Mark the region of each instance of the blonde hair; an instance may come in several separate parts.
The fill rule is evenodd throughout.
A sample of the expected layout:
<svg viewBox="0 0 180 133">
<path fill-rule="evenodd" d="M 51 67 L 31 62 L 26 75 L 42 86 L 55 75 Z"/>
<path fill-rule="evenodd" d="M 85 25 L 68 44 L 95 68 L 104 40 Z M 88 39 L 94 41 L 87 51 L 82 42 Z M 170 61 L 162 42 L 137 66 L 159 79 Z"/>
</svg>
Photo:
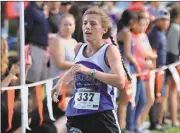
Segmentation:
<svg viewBox="0 0 180 133">
<path fill-rule="evenodd" d="M 86 15 L 92 14 L 99 15 L 100 19 L 101 19 L 101 23 L 103 28 L 107 28 L 109 30 L 103 35 L 103 39 L 106 39 L 110 37 L 112 33 L 111 34 L 112 30 L 112 24 L 110 19 L 107 13 L 102 9 L 96 6 L 92 6 L 94 7 L 90 7 L 88 10 L 87 9 L 83 15 L 83 19 Z"/>
<path fill-rule="evenodd" d="M 8 61 L 8 56 L 7 51 L 8 47 L 7 44 L 7 40 L 2 38 L 1 39 L 1 75 L 5 74 L 6 71 L 8 67 L 9 62 Z"/>
</svg>

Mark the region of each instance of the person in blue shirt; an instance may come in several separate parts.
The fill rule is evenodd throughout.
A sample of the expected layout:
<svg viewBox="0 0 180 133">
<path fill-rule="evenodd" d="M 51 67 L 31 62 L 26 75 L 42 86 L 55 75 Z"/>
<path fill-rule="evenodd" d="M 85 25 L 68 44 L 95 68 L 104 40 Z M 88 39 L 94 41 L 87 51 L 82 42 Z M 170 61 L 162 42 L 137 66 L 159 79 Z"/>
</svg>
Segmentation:
<svg viewBox="0 0 180 133">
<path fill-rule="evenodd" d="M 148 34 L 148 37 L 152 48 L 155 53 L 157 53 L 157 58 L 155 63 L 154 61 L 154 65 L 157 67 L 155 68 L 160 68 L 166 65 L 166 54 L 167 54 L 166 50 L 167 46 L 166 31 L 168 29 L 170 22 L 170 13 L 165 9 L 163 9 L 158 11 L 155 17 L 155 20 L 154 25 Z M 162 129 L 162 126 L 161 126 L 163 118 L 163 114 L 165 110 L 165 89 L 163 84 L 161 92 L 161 98 L 160 104 L 159 106 L 157 103 L 154 104 L 151 109 L 149 114 L 150 116 L 150 120 L 151 124 L 150 129 Z M 160 109 L 159 108 L 160 105 Z"/>
<path fill-rule="evenodd" d="M 48 7 L 50 7 L 49 11 L 49 15 L 47 21 L 48 19 L 49 28 L 49 32 L 56 34 L 58 31 L 58 24 L 61 18 L 62 14 L 60 11 L 60 2 L 56 1 L 58 2 L 53 1 L 55 2 L 50 2 L 50 6 Z"/>
<path fill-rule="evenodd" d="M 43 2 L 41 1 L 33 1 L 35 2 L 30 2 L 30 3 L 25 10 L 25 37 L 26 38 L 25 43 L 29 45 L 29 54 L 31 55 L 32 59 L 32 65 L 28 72 L 26 82 L 29 83 L 37 82 L 43 80 L 47 79 L 49 75 L 47 64 L 46 55 L 46 49 L 48 46 L 48 23 L 46 18 L 43 13 L 43 9 L 42 6 Z M 31 131 L 27 131 L 28 133 L 31 132 L 35 133 L 36 132 L 43 132 L 43 133 L 47 132 L 49 133 L 51 131 L 50 130 L 55 133 L 56 129 L 52 121 L 48 119 L 49 120 L 46 119 L 47 113 L 46 106 L 43 107 L 44 111 L 43 115 L 45 115 L 44 118 L 45 118 L 43 122 L 42 126 L 37 126 L 39 125 L 35 122 L 38 122 L 39 117 L 36 116 L 38 116 L 38 112 L 36 106 L 36 93 L 34 87 L 30 89 L 30 96 L 32 99 L 32 105 L 33 111 L 30 113 L 32 117 L 31 118 L 32 122 L 30 126 L 32 130 Z M 43 103 L 45 105 L 46 99 L 44 99 Z"/>
<path fill-rule="evenodd" d="M 27 77 L 27 81 L 33 83 L 31 82 L 36 82 L 42 80 L 44 80 L 48 78 L 48 70 L 46 60 L 46 49 L 48 45 L 48 24 L 46 19 L 42 11 L 42 6 L 43 2 L 37 1 L 39 2 L 30 2 L 30 3 L 26 9 L 25 12 L 25 30 L 26 36 L 25 34 L 26 40 L 26 44 L 29 44 L 30 46 L 30 55 L 32 56 L 33 64 L 28 73 Z"/>
</svg>

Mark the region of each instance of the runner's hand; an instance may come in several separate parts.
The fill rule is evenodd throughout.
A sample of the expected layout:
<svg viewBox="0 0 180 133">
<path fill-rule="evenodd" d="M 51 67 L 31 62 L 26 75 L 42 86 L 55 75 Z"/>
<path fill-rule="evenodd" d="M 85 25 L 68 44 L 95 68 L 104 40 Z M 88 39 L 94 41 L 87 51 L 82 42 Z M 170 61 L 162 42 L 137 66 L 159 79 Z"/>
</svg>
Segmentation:
<svg viewBox="0 0 180 133">
<path fill-rule="evenodd" d="M 72 66 L 74 67 L 70 68 L 73 70 L 71 70 L 73 74 L 77 73 L 81 73 L 87 75 L 91 72 L 91 69 L 81 64 L 76 64 Z"/>
</svg>

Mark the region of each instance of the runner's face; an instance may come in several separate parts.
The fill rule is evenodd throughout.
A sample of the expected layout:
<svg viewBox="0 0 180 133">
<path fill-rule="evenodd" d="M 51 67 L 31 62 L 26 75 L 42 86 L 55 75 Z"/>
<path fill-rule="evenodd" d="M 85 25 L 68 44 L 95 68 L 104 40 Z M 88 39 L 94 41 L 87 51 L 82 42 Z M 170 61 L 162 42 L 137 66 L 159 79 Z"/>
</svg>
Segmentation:
<svg viewBox="0 0 180 133">
<path fill-rule="evenodd" d="M 91 14 L 89 14 L 85 16 L 83 20 L 83 27 L 82 25 L 84 39 L 87 41 L 91 41 L 99 39 L 102 39 L 103 34 L 106 33 L 107 30 L 104 28 L 102 26 L 101 20 L 99 15 Z"/>
</svg>

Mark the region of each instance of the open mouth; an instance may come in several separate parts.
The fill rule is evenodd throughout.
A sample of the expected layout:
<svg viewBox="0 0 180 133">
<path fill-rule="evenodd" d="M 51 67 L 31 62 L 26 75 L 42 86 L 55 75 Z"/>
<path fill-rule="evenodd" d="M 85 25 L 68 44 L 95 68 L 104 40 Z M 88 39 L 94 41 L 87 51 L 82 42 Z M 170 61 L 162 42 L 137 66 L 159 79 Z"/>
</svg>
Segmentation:
<svg viewBox="0 0 180 133">
<path fill-rule="evenodd" d="M 89 32 L 85 32 L 85 35 L 93 35 Z"/>
</svg>

